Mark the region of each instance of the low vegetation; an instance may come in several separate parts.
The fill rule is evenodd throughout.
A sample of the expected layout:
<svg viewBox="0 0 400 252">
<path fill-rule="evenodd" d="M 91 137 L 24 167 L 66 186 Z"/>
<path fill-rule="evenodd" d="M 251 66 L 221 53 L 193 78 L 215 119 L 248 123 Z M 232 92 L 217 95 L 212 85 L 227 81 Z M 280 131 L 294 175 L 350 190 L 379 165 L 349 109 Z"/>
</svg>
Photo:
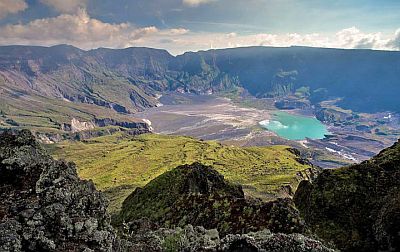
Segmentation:
<svg viewBox="0 0 400 252">
<path fill-rule="evenodd" d="M 400 199 L 399 194 L 400 182 L 400 141 L 392 146 L 382 151 L 372 159 L 358 164 L 330 170 L 324 170 L 313 183 L 301 182 L 294 197 L 296 205 L 310 228 L 319 238 L 334 244 L 342 251 L 400 251 Z"/>
<path fill-rule="evenodd" d="M 48 133 L 57 133 L 62 134 L 66 132 L 62 130 L 62 123 L 71 123 L 71 118 L 75 118 L 84 122 L 90 122 L 96 119 L 112 118 L 117 121 L 130 122 L 135 121 L 133 117 L 121 114 L 109 108 L 97 106 L 93 104 L 76 103 L 33 95 L 28 96 L 14 97 L 3 96 L 0 102 L 0 128 L 10 128 L 29 129 L 35 132 Z M 1 78 L 0 80 L 0 87 L 1 85 Z"/>
<path fill-rule="evenodd" d="M 119 210 L 124 199 L 137 187 L 142 187 L 158 176 L 178 166 L 195 162 L 200 162 L 206 165 L 211 165 L 229 181 L 242 184 L 246 194 L 272 200 L 279 194 L 283 185 L 291 185 L 296 188 L 298 183 L 296 176 L 297 172 L 309 168 L 309 166 L 298 162 L 298 157 L 285 146 L 259 147 L 253 147 L 245 148 L 229 146 L 225 146 L 213 141 L 203 141 L 188 137 L 151 134 L 136 136 L 129 136 L 122 133 L 118 133 L 113 135 L 100 137 L 84 141 L 67 141 L 57 144 L 46 146 L 56 158 L 76 162 L 80 177 L 93 180 L 98 189 L 105 191 L 111 200 L 110 211 L 114 212 Z"/>
<path fill-rule="evenodd" d="M 227 181 L 215 170 L 210 166 L 205 166 L 199 163 L 194 163 L 190 165 L 179 166 L 157 177 L 142 188 L 136 189 L 124 202 L 119 215 L 114 218 L 114 225 L 119 227 L 123 223 L 131 223 L 146 218 L 162 227 L 173 228 L 177 226 L 184 227 L 188 225 L 201 226 L 207 229 L 217 229 L 220 235 L 254 232 L 267 229 L 275 233 L 299 233 L 304 231 L 304 225 L 291 199 L 280 199 L 268 202 L 262 202 L 250 198 L 246 199 L 241 186 Z"/>
</svg>

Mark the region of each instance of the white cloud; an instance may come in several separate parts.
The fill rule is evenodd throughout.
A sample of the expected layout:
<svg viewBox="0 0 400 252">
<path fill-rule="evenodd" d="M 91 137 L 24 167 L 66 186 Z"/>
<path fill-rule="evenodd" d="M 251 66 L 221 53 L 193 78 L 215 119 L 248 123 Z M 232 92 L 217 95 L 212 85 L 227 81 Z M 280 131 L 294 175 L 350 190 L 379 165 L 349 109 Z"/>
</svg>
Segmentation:
<svg viewBox="0 0 400 252">
<path fill-rule="evenodd" d="M 388 47 L 398 49 L 396 50 L 400 50 L 400 29 L 398 29 L 395 33 L 394 37 L 392 39 L 391 38 L 387 44 Z"/>
<path fill-rule="evenodd" d="M 209 2 L 217 1 L 215 0 L 183 0 L 183 4 L 187 5 L 188 6 L 194 7 L 198 6 L 202 4 L 211 3 Z"/>
<path fill-rule="evenodd" d="M 79 9 L 86 8 L 87 2 L 87 0 L 40 0 L 43 4 L 47 5 L 53 8 L 59 12 L 62 13 L 74 13 L 78 11 Z"/>
<path fill-rule="evenodd" d="M 299 46 L 338 48 L 353 49 L 351 48 L 364 49 L 389 50 L 400 50 L 400 29 L 394 34 L 385 35 L 381 33 L 365 33 L 354 27 L 341 30 L 333 34 L 321 34 L 317 33 L 303 34 L 294 33 L 280 34 L 271 34 L 265 33 L 245 35 L 234 33 L 196 33 L 190 32 L 180 36 L 173 36 L 168 40 L 164 40 L 162 45 L 157 43 L 157 40 L 147 40 L 147 46 L 162 47 L 169 49 L 173 54 L 179 54 L 189 50 L 194 51 L 201 50 L 238 47 L 255 46 L 272 46 L 276 47 Z"/>
<path fill-rule="evenodd" d="M 0 27 L 0 45 L 12 44 L 43 45 L 69 44 L 84 49 L 90 49 L 99 47 L 122 48 L 133 46 L 141 46 L 167 49 L 174 54 L 180 54 L 186 51 L 194 51 L 212 49 L 251 46 L 280 46 L 284 47 L 293 45 L 319 47 L 344 48 L 365 48 L 391 50 L 400 50 L 400 29 L 393 34 L 385 35 L 381 33 L 365 33 L 354 27 L 344 29 L 333 34 L 320 34 L 316 33 L 306 34 L 291 33 L 285 34 L 271 34 L 265 33 L 245 35 L 236 33 L 220 33 L 192 32 L 183 28 L 159 29 L 153 26 L 147 27 L 138 27 L 130 23 L 107 23 L 90 17 L 83 8 L 72 14 L 64 14 L 51 18 L 37 19 L 25 24 L 11 24 Z"/>
<path fill-rule="evenodd" d="M 8 15 L 10 14 L 14 14 L 24 10 L 28 7 L 27 3 L 23 0 L 0 0 L 0 19 L 4 18 Z"/>
<path fill-rule="evenodd" d="M 182 28 L 174 28 L 176 29 L 171 29 L 167 30 L 168 34 L 171 35 L 183 35 L 188 33 L 189 31 L 189 30 Z"/>
<path fill-rule="evenodd" d="M 364 33 L 355 27 L 344 29 L 336 33 L 337 40 L 338 44 L 338 47 L 346 48 L 373 49 L 386 49 L 387 40 L 383 39 L 381 33 Z"/>
<path fill-rule="evenodd" d="M 0 44 L 20 44 L 41 45 L 70 44 L 81 48 L 88 49 L 99 47 L 109 47 L 120 48 L 135 45 L 145 37 L 157 34 L 161 36 L 167 36 L 169 34 L 178 36 L 183 34 L 188 31 L 183 29 L 159 30 L 155 27 L 137 27 L 129 23 L 112 24 L 103 22 L 99 20 L 89 17 L 85 11 L 81 9 L 77 14 L 63 14 L 53 18 L 38 19 L 25 24 L 6 25 L 0 28 Z"/>
</svg>

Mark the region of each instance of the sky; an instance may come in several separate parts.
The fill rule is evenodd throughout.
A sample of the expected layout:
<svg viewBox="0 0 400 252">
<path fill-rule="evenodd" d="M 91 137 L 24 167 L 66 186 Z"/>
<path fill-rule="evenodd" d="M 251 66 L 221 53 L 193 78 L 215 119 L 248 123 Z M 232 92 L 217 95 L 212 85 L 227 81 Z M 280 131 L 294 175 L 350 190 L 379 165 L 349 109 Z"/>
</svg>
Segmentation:
<svg viewBox="0 0 400 252">
<path fill-rule="evenodd" d="M 0 45 L 11 45 L 16 44 L 49 46 L 59 44 L 69 44 L 86 50 L 100 47 L 121 48 L 139 46 L 165 49 L 175 55 L 190 51 L 249 46 L 306 46 L 340 48 L 352 48 L 386 50 L 400 50 L 400 0 L 254 0 L 0 0 Z"/>
</svg>

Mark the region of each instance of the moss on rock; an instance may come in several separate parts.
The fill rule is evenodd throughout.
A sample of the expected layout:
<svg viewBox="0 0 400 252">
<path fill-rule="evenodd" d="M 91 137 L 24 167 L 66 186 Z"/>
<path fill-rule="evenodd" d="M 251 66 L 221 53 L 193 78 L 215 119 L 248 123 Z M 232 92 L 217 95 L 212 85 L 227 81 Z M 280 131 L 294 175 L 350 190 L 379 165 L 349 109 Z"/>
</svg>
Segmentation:
<svg viewBox="0 0 400 252">
<path fill-rule="evenodd" d="M 334 170 L 324 170 L 313 183 L 306 181 L 301 182 L 294 198 L 296 205 L 309 226 L 318 236 L 326 241 L 335 243 L 339 249 L 349 251 L 400 250 L 400 202 L 399 198 L 400 192 L 400 141 L 391 147 L 383 151 L 370 160 L 359 164 Z"/>
<path fill-rule="evenodd" d="M 259 200 L 245 198 L 241 186 L 225 181 L 224 177 L 210 167 L 198 163 L 180 166 L 158 177 L 142 188 L 137 189 L 123 203 L 122 209 L 115 223 L 120 224 L 146 217 L 162 226 L 170 228 L 190 224 L 196 226 L 203 226 L 208 229 L 216 228 L 223 235 L 231 233 L 244 233 L 268 228 L 275 232 L 285 232 L 290 233 L 303 231 L 303 224 L 294 205 L 290 199 L 281 199 L 266 203 Z"/>
</svg>

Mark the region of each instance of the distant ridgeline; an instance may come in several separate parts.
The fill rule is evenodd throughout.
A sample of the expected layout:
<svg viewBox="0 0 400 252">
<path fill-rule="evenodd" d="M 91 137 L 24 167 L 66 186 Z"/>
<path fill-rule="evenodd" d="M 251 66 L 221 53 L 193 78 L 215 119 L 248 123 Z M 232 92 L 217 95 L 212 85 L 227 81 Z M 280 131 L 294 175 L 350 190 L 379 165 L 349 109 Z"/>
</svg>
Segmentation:
<svg viewBox="0 0 400 252">
<path fill-rule="evenodd" d="M 130 114 L 157 105 L 157 95 L 167 91 L 175 91 L 205 94 L 234 90 L 238 87 L 242 87 L 257 97 L 272 97 L 306 91 L 308 97 L 313 103 L 332 98 L 341 98 L 340 105 L 351 110 L 368 112 L 381 111 L 400 111 L 397 97 L 400 92 L 398 73 L 400 69 L 400 52 L 364 50 L 351 50 L 296 47 L 284 48 L 254 47 L 191 52 L 175 57 L 164 50 L 144 48 L 110 49 L 103 48 L 87 51 L 70 46 L 61 45 L 50 47 L 14 46 L 0 47 L 0 116 L 18 114 L 28 115 L 32 112 L 43 111 L 48 117 L 45 122 L 42 116 L 37 118 L 37 127 L 46 123 L 59 129 L 62 123 L 71 123 L 65 120 L 66 116 L 75 118 L 80 121 L 93 121 L 94 119 L 117 118 L 116 114 Z M 128 119 L 122 117 L 118 120 L 123 122 Z M 9 123 L 15 124 L 12 117 Z"/>
<path fill-rule="evenodd" d="M 186 64 L 182 69 L 186 72 L 197 74 L 203 66 L 205 61 L 210 66 L 238 81 L 238 83 L 254 95 L 260 97 L 272 97 L 278 95 L 294 93 L 299 90 L 308 89 L 310 99 L 313 103 L 332 98 L 342 98 L 340 105 L 353 110 L 367 112 L 383 110 L 400 111 L 397 94 L 400 90 L 400 82 L 397 74 L 400 69 L 400 52 L 361 50 L 328 49 L 300 47 L 280 48 L 258 47 L 244 48 L 217 50 L 195 53 L 188 53 L 177 57 L 176 61 L 190 62 L 197 59 L 198 64 Z"/>
</svg>

